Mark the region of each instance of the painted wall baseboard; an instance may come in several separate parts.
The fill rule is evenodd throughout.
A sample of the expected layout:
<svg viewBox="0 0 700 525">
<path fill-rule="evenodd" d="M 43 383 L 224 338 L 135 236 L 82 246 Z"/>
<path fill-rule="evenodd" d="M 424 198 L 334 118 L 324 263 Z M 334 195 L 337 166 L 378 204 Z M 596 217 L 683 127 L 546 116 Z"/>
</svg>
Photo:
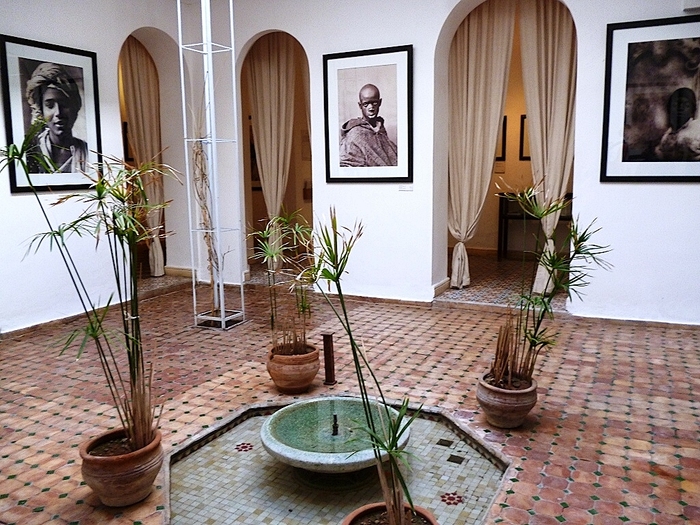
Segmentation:
<svg viewBox="0 0 700 525">
<path fill-rule="evenodd" d="M 191 278 L 192 274 L 192 270 L 189 268 L 166 266 L 165 269 L 165 274 L 172 276 L 178 276 Z"/>
<path fill-rule="evenodd" d="M 450 285 L 450 280 L 449 276 L 434 286 L 434 297 L 437 297 L 449 289 Z"/>
</svg>

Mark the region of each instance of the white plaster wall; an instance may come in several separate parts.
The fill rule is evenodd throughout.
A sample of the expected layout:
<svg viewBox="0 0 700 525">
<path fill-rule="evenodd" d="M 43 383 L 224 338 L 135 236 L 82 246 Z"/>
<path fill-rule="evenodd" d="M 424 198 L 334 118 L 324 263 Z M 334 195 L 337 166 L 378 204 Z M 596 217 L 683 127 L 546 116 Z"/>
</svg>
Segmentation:
<svg viewBox="0 0 700 525">
<path fill-rule="evenodd" d="M 314 209 L 318 215 L 334 204 L 347 222 L 360 217 L 366 224 L 366 236 L 358 246 L 346 284 L 349 292 L 398 299 L 429 300 L 432 290 L 445 273 L 446 219 L 444 145 L 446 138 L 446 116 L 445 58 L 454 29 L 478 1 L 432 3 L 428 11 L 424 3 L 391 1 L 382 3 L 264 2 L 250 0 L 238 2 L 239 46 L 265 30 L 283 30 L 295 35 L 309 55 L 312 87 L 312 145 L 315 151 L 323 151 L 322 54 L 410 43 L 414 45 L 414 157 L 415 181 L 412 192 L 401 192 L 396 185 L 326 185 L 324 157 L 314 155 Z M 597 240 L 615 248 L 608 258 L 614 266 L 611 272 L 597 271 L 586 291 L 585 302 L 573 301 L 569 310 L 580 315 L 695 323 L 700 323 L 700 285 L 695 278 L 700 252 L 692 240 L 699 213 L 697 184 L 600 184 L 599 175 L 605 59 L 606 23 L 683 15 L 681 3 L 652 0 L 644 2 L 611 2 L 604 0 L 565 0 L 576 23 L 579 41 L 575 178 L 576 210 L 584 224 L 598 216 L 598 224 L 603 228 Z M 355 20 L 364 7 L 371 8 L 372 17 L 362 17 L 361 29 L 347 20 Z"/>
<path fill-rule="evenodd" d="M 700 324 L 700 280 L 696 277 L 700 266 L 700 247 L 697 241 L 697 226 L 700 222 L 700 183 L 599 183 L 602 127 L 606 37 L 606 24 L 635 20 L 683 16 L 682 5 L 678 1 L 612 2 L 605 0 L 567 0 L 578 31 L 578 65 L 574 181 L 575 209 L 585 225 L 596 217 L 601 230 L 598 241 L 614 248 L 607 258 L 615 267 L 610 271 L 596 271 L 583 302 L 575 300 L 568 306 L 571 312 L 578 315 Z"/>
<path fill-rule="evenodd" d="M 257 36 L 271 30 L 287 31 L 301 43 L 309 59 L 311 86 L 314 212 L 321 217 L 335 204 L 342 221 L 350 225 L 357 217 L 365 222 L 365 233 L 352 260 L 346 282 L 347 293 L 421 301 L 432 300 L 433 289 L 446 275 L 447 228 L 446 139 L 446 58 L 453 31 L 479 0 L 444 0 L 432 2 L 409 0 L 326 2 L 318 0 L 236 0 L 236 32 L 239 68 L 244 54 Z M 598 240 L 615 248 L 608 258 L 615 265 L 611 272 L 596 271 L 584 302 L 573 301 L 569 310 L 577 315 L 692 323 L 700 323 L 700 285 L 695 275 L 700 264 L 696 227 L 700 218 L 700 184 L 603 184 L 599 183 L 606 28 L 608 23 L 683 15 L 681 3 L 658 0 L 610 2 L 606 0 L 565 0 L 577 26 L 579 45 L 575 175 L 576 210 L 584 223 L 596 217 L 602 230 Z M 397 184 L 325 184 L 322 58 L 324 54 L 405 44 L 414 45 L 414 183 L 410 191 L 400 191 Z M 0 0 L 0 33 L 97 51 L 103 151 L 118 154 L 121 150 L 120 124 L 116 83 L 116 63 L 121 44 L 132 31 L 145 27 L 159 28 L 177 41 L 175 2 L 128 0 L 93 2 L 69 0 Z M 40 253 L 23 260 L 28 237 L 44 228 L 30 196 L 11 196 L 6 175 L 0 176 L 0 331 L 7 331 L 79 312 L 57 254 Z M 180 126 L 180 107 L 172 107 L 167 140 L 175 140 Z M 89 284 L 99 284 L 105 258 L 96 263 L 87 261 Z M 186 212 L 179 205 L 169 211 L 170 225 L 186 223 Z M 80 250 L 87 260 L 92 254 L 92 244 L 87 240 Z M 77 19 L 85 30 L 61 32 L 59 28 L 74 27 Z M 186 246 L 173 251 L 185 263 Z M 75 210 L 65 207 L 59 212 L 69 218 Z M 106 297 L 110 289 L 97 286 L 101 296 Z M 178 238 L 185 239 L 188 231 L 177 231 Z"/>
<path fill-rule="evenodd" d="M 122 147 L 117 84 L 117 61 L 122 42 L 136 29 L 147 26 L 158 28 L 176 37 L 175 3 L 155 0 L 127 0 L 94 2 L 85 0 L 0 0 L 0 32 L 8 35 L 96 52 L 103 152 L 120 156 Z M 30 195 L 10 195 L 8 176 L 4 171 L 0 177 L 0 302 L 0 333 L 75 314 L 81 311 L 58 254 L 45 249 L 24 258 L 27 242 L 35 233 L 47 230 L 39 214 L 39 208 Z M 113 289 L 105 277 L 109 269 L 108 261 L 104 254 L 95 254 L 94 241 L 74 239 L 71 243 L 83 269 L 87 285 L 101 301 L 105 301 Z M 57 222 L 71 220 L 80 211 L 75 205 L 64 205 L 51 211 Z M 1 125 L 0 144 L 5 147 L 4 120 Z M 45 202 L 53 201 L 52 196 L 43 196 Z"/>
<path fill-rule="evenodd" d="M 295 37 L 303 47 L 309 60 L 311 92 L 311 141 L 312 147 L 313 205 L 315 218 L 327 217 L 330 206 L 335 206 L 342 222 L 348 225 L 361 218 L 365 227 L 364 237 L 356 246 L 345 282 L 346 293 L 397 299 L 429 301 L 433 298 L 435 281 L 446 276 L 446 227 L 439 231 L 441 251 L 437 261 L 443 268 L 434 275 L 435 212 L 433 194 L 435 190 L 433 125 L 435 118 L 434 52 L 443 25 L 456 1 L 431 2 L 429 9 L 420 0 L 379 2 L 322 2 L 310 0 L 241 0 L 236 3 L 236 44 L 244 54 L 257 36 L 270 30 L 284 31 Z M 329 184 L 325 183 L 323 84 L 323 54 L 413 44 L 414 60 L 413 65 L 414 183 L 403 191 L 396 183 L 348 184 Z M 438 176 L 446 180 L 445 163 L 440 163 L 443 172 Z M 446 208 L 446 193 L 441 190 L 445 197 L 438 205 Z"/>
</svg>

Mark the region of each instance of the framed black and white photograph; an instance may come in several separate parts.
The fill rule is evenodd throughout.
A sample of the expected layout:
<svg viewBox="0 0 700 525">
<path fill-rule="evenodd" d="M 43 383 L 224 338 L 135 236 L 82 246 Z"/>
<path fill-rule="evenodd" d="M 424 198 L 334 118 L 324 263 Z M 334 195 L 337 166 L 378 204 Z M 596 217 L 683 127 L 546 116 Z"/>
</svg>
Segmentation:
<svg viewBox="0 0 700 525">
<path fill-rule="evenodd" d="M 97 152 L 101 151 L 96 55 L 92 52 L 23 39 L 0 34 L 0 59 L 2 74 L 2 86 L 7 144 L 21 144 L 34 124 L 34 134 L 31 140 L 31 147 L 35 153 L 42 153 L 49 162 L 41 163 L 29 159 L 29 178 L 20 166 L 10 165 L 9 170 L 11 193 L 30 192 L 32 184 L 37 191 L 62 191 L 88 188 L 85 173 L 99 161 Z"/>
<path fill-rule="evenodd" d="M 600 179 L 604 182 L 683 182 L 700 181 L 700 121 L 698 117 L 698 68 L 700 61 L 700 16 L 684 17 L 613 24 L 608 25 L 601 171 Z"/>
<path fill-rule="evenodd" d="M 506 148 L 507 126 L 507 116 L 503 116 L 502 123 L 499 135 L 497 141 L 495 161 L 506 161 Z"/>
<path fill-rule="evenodd" d="M 529 133 L 527 127 L 527 118 L 525 114 L 522 114 L 520 118 L 519 143 L 519 161 L 531 161 L 529 139 Z"/>
<path fill-rule="evenodd" d="M 324 55 L 325 123 L 327 182 L 394 182 L 409 183 L 413 182 L 412 148 L 412 45 Z"/>
</svg>

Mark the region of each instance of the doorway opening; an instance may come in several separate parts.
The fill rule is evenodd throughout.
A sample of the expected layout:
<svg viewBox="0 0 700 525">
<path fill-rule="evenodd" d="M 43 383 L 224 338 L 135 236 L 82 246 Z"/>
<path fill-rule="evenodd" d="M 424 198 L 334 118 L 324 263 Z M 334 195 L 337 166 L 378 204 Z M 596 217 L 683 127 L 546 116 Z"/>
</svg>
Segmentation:
<svg viewBox="0 0 700 525">
<path fill-rule="evenodd" d="M 313 219 L 308 76 L 308 60 L 300 43 L 288 34 L 277 32 L 264 35 L 253 44 L 244 61 L 241 77 L 242 120 L 241 137 L 243 144 L 246 205 L 246 220 L 248 232 L 263 229 L 269 216 L 278 214 L 283 210 L 290 212 L 298 211 L 311 224 Z M 269 116 L 264 113 L 270 105 L 290 112 L 284 120 L 271 125 L 268 118 L 281 119 L 280 110 Z M 285 78 L 274 87 L 260 83 L 267 73 L 274 73 Z M 250 239 L 247 246 L 251 271 L 254 275 L 259 264 L 251 258 L 253 245 Z M 283 135 L 274 136 L 276 129 L 291 130 Z M 258 47 L 264 49 L 267 53 L 259 53 Z M 285 106 L 291 102 L 291 108 Z"/>
<path fill-rule="evenodd" d="M 536 268 L 531 262 L 537 247 L 536 235 L 543 239 L 540 221 L 522 219 L 522 214 L 514 213 L 509 204 L 499 193 L 523 190 L 533 186 L 545 186 L 534 182 L 533 172 L 537 172 L 541 180 L 544 170 L 537 170 L 532 158 L 530 135 L 534 117 L 527 118 L 526 98 L 533 103 L 532 93 L 538 94 L 532 108 L 541 106 L 538 114 L 555 116 L 541 126 L 550 126 L 560 113 L 566 122 L 568 112 L 553 107 L 546 99 L 552 93 L 542 96 L 533 87 L 532 74 L 523 75 L 523 55 L 530 61 L 533 49 L 539 53 L 540 41 L 535 44 L 527 37 L 521 45 L 521 9 L 528 8 L 519 3 L 515 16 L 512 47 L 504 93 L 503 113 L 498 132 L 490 178 L 485 185 L 485 199 L 469 237 L 464 244 L 468 254 L 468 283 L 461 290 L 456 287 L 446 292 L 447 296 L 470 302 L 505 305 L 512 304 L 511 294 L 531 286 Z M 553 239 L 565 239 L 572 213 L 570 207 L 562 216 L 554 231 Z M 553 9 L 573 27 L 573 21 L 566 7 L 556 0 L 548 0 L 547 9 Z M 459 243 L 455 236 L 448 235 L 448 275 L 453 275 L 453 252 Z M 565 66 L 555 64 L 561 69 L 572 70 L 575 79 L 575 29 L 571 38 L 573 55 Z M 573 178 L 573 174 L 564 176 L 561 194 L 572 194 Z M 539 154 L 540 164 L 550 168 L 547 150 L 553 149 L 547 143 L 543 154 Z M 545 27 L 543 41 L 551 46 L 558 36 L 549 36 L 550 29 Z M 549 132 L 542 132 L 545 141 L 558 139 Z M 487 6 L 496 0 L 489 0 L 477 9 Z M 548 191 L 548 196 L 558 192 Z M 571 170 L 557 170 L 564 173 Z M 526 83 L 529 89 L 526 96 Z"/>
</svg>

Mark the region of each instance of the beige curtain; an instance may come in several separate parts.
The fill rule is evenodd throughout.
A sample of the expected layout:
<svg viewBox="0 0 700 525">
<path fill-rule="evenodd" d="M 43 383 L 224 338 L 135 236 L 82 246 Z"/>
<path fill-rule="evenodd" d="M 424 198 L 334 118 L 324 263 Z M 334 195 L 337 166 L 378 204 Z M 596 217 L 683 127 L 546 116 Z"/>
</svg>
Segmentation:
<svg viewBox="0 0 700 525">
<path fill-rule="evenodd" d="M 138 40 L 130 36 L 126 41 L 120 53 L 118 71 L 122 119 L 128 126 L 129 148 L 137 165 L 152 161 L 161 163 L 161 143 L 159 82 L 157 70 L 149 53 Z M 164 256 L 160 240 L 161 226 L 163 218 L 162 208 L 151 212 L 147 217 L 148 227 L 153 231 L 152 240 L 149 245 L 149 256 L 150 272 L 152 276 L 164 276 Z M 145 177 L 145 189 L 149 203 L 160 204 L 164 201 L 163 183 L 161 174 Z"/>
<path fill-rule="evenodd" d="M 254 45 L 245 61 L 251 104 L 253 134 L 263 194 L 268 216 L 271 217 L 279 213 L 282 205 L 288 179 L 292 139 L 295 80 L 295 51 L 296 42 L 289 34 L 277 32 L 262 36 Z"/>
<path fill-rule="evenodd" d="M 296 52 L 296 60 L 297 68 L 300 73 L 302 78 L 302 82 L 304 98 L 304 107 L 306 114 L 306 119 L 307 129 L 309 136 L 309 140 L 311 139 L 310 135 L 311 131 L 310 116 L 310 74 L 308 66 L 307 57 L 299 45 L 295 46 Z"/>
<path fill-rule="evenodd" d="M 469 266 L 465 244 L 473 235 L 487 195 L 492 173 L 498 133 L 503 114 L 512 47 L 516 4 L 514 0 L 492 1 L 486 2 L 470 13 L 457 31 L 452 43 L 449 56 L 448 95 L 449 114 L 448 118 L 449 136 L 448 152 L 449 192 L 448 226 L 451 234 L 457 241 L 452 258 L 451 287 L 461 288 L 470 284 Z"/>
<path fill-rule="evenodd" d="M 577 51 L 575 29 L 572 18 L 567 8 L 557 0 L 520 0 L 521 15 L 520 24 L 522 63 L 532 171 L 534 185 L 539 190 L 538 203 L 546 204 L 565 196 L 571 175 L 573 162 L 574 113 Z M 546 240 L 545 250 L 553 251 L 555 247 L 552 237 L 559 219 L 559 213 L 543 218 L 542 225 Z M 537 293 L 544 293 L 547 281 L 547 272 L 541 266 L 537 271 L 533 291 Z"/>
</svg>

